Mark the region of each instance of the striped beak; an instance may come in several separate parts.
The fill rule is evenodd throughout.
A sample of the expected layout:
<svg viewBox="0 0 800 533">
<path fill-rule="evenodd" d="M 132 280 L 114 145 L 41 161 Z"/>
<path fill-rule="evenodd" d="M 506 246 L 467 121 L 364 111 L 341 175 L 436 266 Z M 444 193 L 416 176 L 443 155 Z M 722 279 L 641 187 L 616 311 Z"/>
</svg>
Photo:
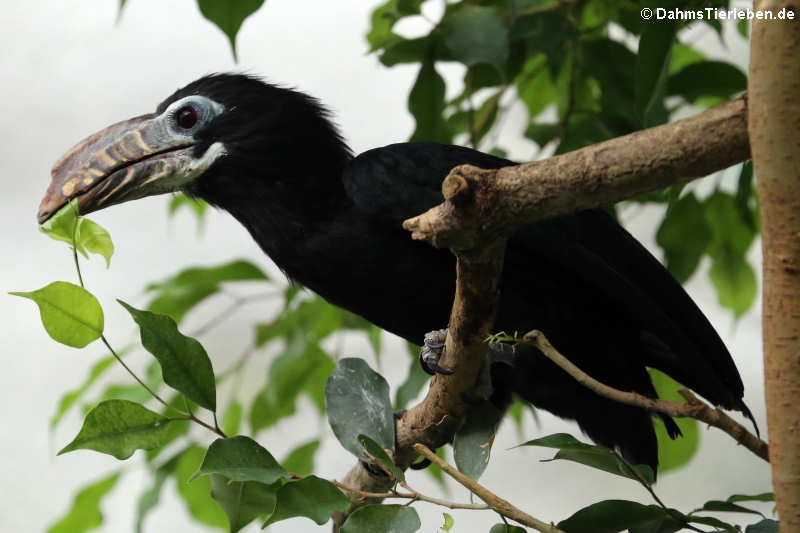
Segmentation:
<svg viewBox="0 0 800 533">
<path fill-rule="evenodd" d="M 152 195 L 177 191 L 179 187 L 199 174 L 198 162 L 193 156 L 195 141 L 192 137 L 175 134 L 168 126 L 162 116 L 151 114 L 120 122 L 90 136 L 75 146 L 57 161 L 52 170 L 52 180 L 40 205 L 37 217 L 40 224 L 44 222 L 70 200 L 77 197 L 80 213 L 84 214 L 116 204 Z"/>
</svg>

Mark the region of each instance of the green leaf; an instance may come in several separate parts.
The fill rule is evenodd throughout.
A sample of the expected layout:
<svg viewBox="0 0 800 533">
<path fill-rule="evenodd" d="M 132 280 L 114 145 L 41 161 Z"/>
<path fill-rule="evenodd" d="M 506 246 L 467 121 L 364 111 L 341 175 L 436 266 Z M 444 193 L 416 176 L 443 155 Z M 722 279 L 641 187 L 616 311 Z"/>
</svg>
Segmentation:
<svg viewBox="0 0 800 533">
<path fill-rule="evenodd" d="M 436 42 L 431 34 L 428 36 L 412 39 L 404 39 L 398 36 L 384 46 L 384 50 L 379 59 L 384 66 L 390 67 L 398 64 L 407 63 L 422 63 L 424 59 Z"/>
<path fill-rule="evenodd" d="M 642 123 L 646 128 L 664 122 L 658 119 L 666 114 L 658 111 L 663 109 L 663 101 L 670 59 L 670 54 L 678 27 L 677 23 L 669 22 L 664 22 L 657 24 L 647 25 L 640 39 L 638 53 L 636 57 L 635 80 L 635 107 Z"/>
<path fill-rule="evenodd" d="M 757 283 L 754 271 L 747 261 L 746 255 L 755 237 L 755 232 L 742 217 L 735 196 L 721 191 L 717 191 L 706 200 L 706 217 L 713 231 L 713 239 L 708 251 L 712 261 L 709 276 L 717 291 L 720 304 L 731 309 L 737 318 L 751 307 L 757 294 Z"/>
<path fill-rule="evenodd" d="M 211 362 L 203 346 L 196 340 L 180 333 L 174 320 L 168 316 L 136 309 L 122 301 L 117 301 L 129 312 L 140 327 L 142 346 L 156 358 L 161 366 L 165 383 L 184 394 L 195 403 L 212 411 L 216 410 L 216 399 L 215 380 Z"/>
<path fill-rule="evenodd" d="M 670 77 L 667 84 L 667 95 L 680 95 L 689 102 L 693 102 L 703 96 L 714 96 L 727 99 L 739 92 L 746 90 L 747 82 L 747 76 L 737 67 L 729 63 L 717 61 L 699 61 L 688 65 Z"/>
<path fill-rule="evenodd" d="M 222 419 L 221 427 L 226 435 L 236 435 L 240 430 L 243 413 L 243 405 L 238 401 L 233 401 L 228 407 Z"/>
<path fill-rule="evenodd" d="M 656 242 L 664 249 L 666 265 L 671 274 L 681 283 L 685 283 L 691 276 L 697 268 L 712 239 L 712 231 L 706 217 L 704 208 L 693 193 L 689 193 L 679 199 L 670 206 L 656 234 Z"/>
<path fill-rule="evenodd" d="M 505 66 L 509 56 L 509 32 L 501 17 L 489 8 L 468 6 L 446 21 L 444 43 L 455 59 L 469 67 L 481 63 L 493 65 L 502 76 L 505 72 Z"/>
<path fill-rule="evenodd" d="M 688 522 L 697 523 L 713 526 L 718 531 L 724 530 L 733 533 L 739 533 L 740 529 L 733 525 L 713 517 L 703 517 L 695 515 L 689 515 L 687 518 Z"/>
<path fill-rule="evenodd" d="M 416 127 L 410 139 L 412 141 L 432 141 L 444 143 L 448 143 L 452 140 L 452 136 L 443 117 L 443 112 L 445 108 L 445 82 L 436 70 L 432 58 L 427 58 L 421 65 L 417 78 L 409 94 L 408 106 L 409 110 L 416 120 Z"/>
<path fill-rule="evenodd" d="M 212 267 L 194 267 L 183 270 L 165 281 L 148 285 L 146 290 L 155 294 L 148 306 L 148 310 L 156 313 L 169 315 L 177 322 L 181 321 L 187 312 L 206 298 L 220 290 L 220 284 L 224 282 L 251 281 L 265 281 L 269 280 L 268 276 L 260 269 L 252 263 L 242 260 L 238 260 Z"/>
<path fill-rule="evenodd" d="M 771 519 L 764 519 L 757 523 L 747 526 L 745 533 L 779 533 L 779 522 Z"/>
<path fill-rule="evenodd" d="M 100 502 L 114 487 L 120 476 L 120 472 L 114 474 L 84 488 L 76 495 L 71 508 L 65 516 L 48 529 L 48 533 L 82 533 L 95 529 L 103 524 L 103 516 L 100 510 Z"/>
<path fill-rule="evenodd" d="M 443 517 L 444 521 L 443 525 L 439 528 L 443 531 L 448 532 L 451 530 L 455 523 L 454 519 L 451 515 L 447 513 L 443 513 Z"/>
<path fill-rule="evenodd" d="M 658 442 L 658 451 L 659 471 L 663 472 L 680 468 L 689 463 L 699 447 L 700 436 L 699 425 L 696 420 L 689 418 L 679 418 L 675 420 L 683 436 L 672 440 L 668 435 L 665 427 L 660 418 L 654 418 L 654 425 Z M 668 401 L 684 401 L 677 391 L 686 387 L 675 381 L 669 376 L 655 369 L 648 369 L 654 387 L 659 397 Z"/>
<path fill-rule="evenodd" d="M 238 61 L 237 57 L 235 40 L 238 32 L 244 20 L 260 8 L 263 4 L 265 0 L 238 0 L 234 1 L 220 0 L 197 0 L 198 6 L 203 16 L 221 29 L 229 39 L 235 61 Z"/>
<path fill-rule="evenodd" d="M 193 424 L 188 420 L 179 420 L 174 421 L 169 425 L 169 429 L 162 445 L 146 452 L 146 460 L 151 463 L 172 443 L 179 438 L 187 434 L 190 428 Z M 174 412 L 173 409 L 185 409 L 188 401 L 189 403 L 189 408 L 194 409 L 194 404 L 190 402 L 180 393 L 174 393 L 172 397 L 167 400 L 168 407 L 164 406 L 160 413 L 165 416 Z"/>
<path fill-rule="evenodd" d="M 314 476 L 309 476 L 300 480 L 287 483 L 278 490 L 277 505 L 274 512 L 262 527 L 266 527 L 270 524 L 290 518 L 301 516 L 309 518 L 319 525 L 325 524 L 330 518 L 333 511 L 346 511 L 351 503 L 338 488 L 328 481 Z"/>
<path fill-rule="evenodd" d="M 520 446 L 540 446 L 560 449 L 551 460 L 562 459 L 577 462 L 601 470 L 638 481 L 642 479 L 651 485 L 655 480 L 654 474 L 648 465 L 631 465 L 615 452 L 601 446 L 585 444 L 579 441 L 569 434 L 560 433 L 525 442 Z"/>
<path fill-rule="evenodd" d="M 110 265 L 110 259 L 114 252 L 114 246 L 109 233 L 103 227 L 89 219 L 81 217 L 79 220 L 77 238 L 79 249 L 83 248 L 89 252 L 100 255 L 105 258 L 107 269 Z"/>
<path fill-rule="evenodd" d="M 737 22 L 736 27 L 738 32 L 744 39 L 748 39 L 749 29 L 749 21 L 745 19 L 742 19 Z"/>
<path fill-rule="evenodd" d="M 374 440 L 363 434 L 358 436 L 358 440 L 367 456 L 372 461 L 378 462 L 383 468 L 388 470 L 395 479 L 400 482 L 405 482 L 404 472 L 398 468 L 387 452 L 383 449 Z"/>
<path fill-rule="evenodd" d="M 754 303 L 757 292 L 757 281 L 754 271 L 743 255 L 735 254 L 730 249 L 712 256 L 712 264 L 709 272 L 709 276 L 717 292 L 720 305 L 731 309 L 737 318 L 746 312 Z"/>
<path fill-rule="evenodd" d="M 517 77 L 516 84 L 518 96 L 525 103 L 530 117 L 535 118 L 549 106 L 555 103 L 558 97 L 557 91 L 546 65 L 546 57 L 542 54 L 538 54 L 528 59 L 524 65 L 521 74 Z"/>
<path fill-rule="evenodd" d="M 359 458 L 364 458 L 361 445 L 356 436 L 363 434 L 369 436 L 383 448 L 394 449 L 395 438 L 394 421 L 389 394 L 389 386 L 385 379 L 370 368 L 363 360 L 355 358 L 345 358 L 338 361 L 335 371 L 328 380 L 325 389 L 328 419 L 335 435 L 343 447 Z"/>
<path fill-rule="evenodd" d="M 341 528 L 341 533 L 381 533 L 385 532 L 400 533 L 414 533 L 422 526 L 420 520 L 414 508 L 398 505 L 384 505 L 372 504 L 360 508 L 351 514 Z"/>
<path fill-rule="evenodd" d="M 90 293 L 81 287 L 68 282 L 56 281 L 38 290 L 30 292 L 10 292 L 10 294 L 32 300 L 38 305 L 42 322 L 46 331 L 53 340 L 66 345 L 77 348 L 82 348 L 97 339 L 102 335 L 104 327 L 104 317 L 102 309 L 96 298 Z"/>
<path fill-rule="evenodd" d="M 77 388 L 63 394 L 61 398 L 57 409 L 50 421 L 50 427 L 53 428 L 58 424 L 64 415 L 87 391 L 96 380 L 114 363 L 115 359 L 113 356 L 107 356 L 95 363 L 90 370 L 88 375 L 82 384 Z M 120 356 L 124 354 L 124 350 L 117 352 Z"/>
<path fill-rule="evenodd" d="M 488 464 L 496 429 L 503 415 L 496 407 L 487 401 L 471 408 L 467 414 L 465 422 L 455 435 L 453 445 L 455 461 L 459 471 L 475 480 L 479 479 Z"/>
<path fill-rule="evenodd" d="M 526 530 L 524 528 L 517 526 L 513 526 L 500 523 L 502 524 L 496 524 L 491 528 L 489 533 L 526 533 Z"/>
<path fill-rule="evenodd" d="M 277 498 L 276 496 L 277 486 L 269 486 L 255 481 L 231 481 L 219 474 L 212 474 L 211 479 L 211 496 L 220 506 L 228 518 L 230 532 L 235 533 L 257 518 L 265 518 L 271 515 L 275 510 Z"/>
<path fill-rule="evenodd" d="M 370 53 L 384 47 L 391 42 L 401 38 L 392 32 L 392 28 L 398 19 L 397 8 L 397 0 L 388 0 L 388 1 L 374 9 L 371 15 L 371 27 L 366 37 L 370 47 Z"/>
<path fill-rule="evenodd" d="M 55 240 L 62 241 L 74 246 L 82 255 L 87 256 L 87 252 L 101 255 L 105 258 L 107 267 L 110 263 L 110 259 L 114 251 L 114 247 L 108 232 L 98 224 L 79 215 L 77 199 L 73 199 L 39 227 L 40 231 Z"/>
<path fill-rule="evenodd" d="M 309 343 L 304 339 L 295 335 L 288 339 L 286 349 L 272 361 L 268 374 L 266 384 L 253 401 L 249 417 L 250 426 L 254 432 L 270 426 L 282 418 L 291 415 L 295 412 L 296 402 L 300 394 L 314 382 L 318 394 L 328 376 L 323 377 L 319 374 L 330 372 L 332 363 L 327 355 L 317 344 Z"/>
<path fill-rule="evenodd" d="M 281 467 L 270 453 L 251 438 L 244 436 L 238 436 L 230 438 L 221 438 L 214 441 L 209 448 L 199 469 L 189 480 L 190 482 L 199 476 L 213 474 L 220 474 L 233 481 L 256 481 L 267 485 L 272 484 L 286 476 L 286 471 Z"/>
<path fill-rule="evenodd" d="M 774 493 L 770 492 L 754 495 L 746 495 L 738 494 L 730 496 L 727 500 L 729 502 L 758 501 L 763 502 L 775 502 Z"/>
<path fill-rule="evenodd" d="M 320 444 L 320 440 L 312 440 L 293 449 L 281 463 L 284 468 L 288 471 L 303 476 L 312 473 L 314 469 L 314 456 L 319 448 Z"/>
<path fill-rule="evenodd" d="M 196 471 L 204 458 L 205 449 L 193 443 L 181 453 L 178 460 L 175 473 L 176 485 L 179 495 L 186 505 L 191 516 L 197 521 L 210 526 L 224 529 L 228 523 L 226 516 L 221 507 L 214 502 L 211 495 L 211 482 L 210 477 L 202 476 L 189 484 L 188 480 Z"/>
<path fill-rule="evenodd" d="M 629 528 L 628 533 L 673 533 L 684 530 L 686 523 L 671 516 L 666 515 L 650 521 L 645 522 L 637 526 Z"/>
<path fill-rule="evenodd" d="M 208 204 L 202 200 L 196 198 L 192 198 L 182 193 L 176 193 L 170 200 L 168 207 L 168 215 L 173 216 L 180 208 L 186 208 L 193 212 L 197 219 L 199 224 L 203 222 L 206 213 L 208 208 Z"/>
<path fill-rule="evenodd" d="M 142 533 L 145 518 L 157 505 L 160 498 L 161 491 L 167 478 L 174 473 L 178 460 L 180 456 L 175 456 L 155 470 L 151 485 L 148 489 L 141 493 L 137 502 L 135 532 Z"/>
<path fill-rule="evenodd" d="M 694 510 L 691 514 L 703 511 L 716 512 L 733 512 L 759 515 L 765 517 L 761 512 L 751 509 L 742 506 L 728 501 L 711 500 L 705 503 L 702 508 Z"/>
<path fill-rule="evenodd" d="M 46 235 L 55 240 L 65 242 L 71 246 L 75 246 L 76 235 L 79 216 L 78 213 L 78 199 L 74 199 L 61 208 L 46 221 L 39 226 L 39 230 Z"/>
<path fill-rule="evenodd" d="M 407 347 L 412 357 L 410 361 L 408 374 L 404 382 L 398 387 L 395 395 L 394 408 L 396 410 L 404 409 L 408 403 L 417 397 L 425 384 L 429 381 L 430 377 L 424 370 L 419 362 L 415 352 L 418 353 L 419 347 L 407 342 Z"/>
<path fill-rule="evenodd" d="M 173 420 L 152 411 L 136 403 L 125 400 L 109 400 L 101 403 L 88 414 L 78 435 L 67 445 L 59 451 L 58 455 L 80 449 L 89 449 L 108 454 L 121 460 L 129 458 L 137 449 L 150 450 L 163 444 L 168 426 Z"/>
<path fill-rule="evenodd" d="M 593 504 L 578 511 L 565 520 L 557 524 L 558 528 L 571 533 L 616 533 L 669 517 L 666 510 L 654 505 L 646 506 L 636 502 L 621 500 L 607 500 Z"/>
</svg>

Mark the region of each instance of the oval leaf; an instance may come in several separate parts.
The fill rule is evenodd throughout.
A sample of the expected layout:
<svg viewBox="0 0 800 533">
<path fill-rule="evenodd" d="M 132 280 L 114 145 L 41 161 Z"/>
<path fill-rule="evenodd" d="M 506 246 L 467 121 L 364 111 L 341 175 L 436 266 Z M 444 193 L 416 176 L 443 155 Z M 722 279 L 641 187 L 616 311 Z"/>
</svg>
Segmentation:
<svg viewBox="0 0 800 533">
<path fill-rule="evenodd" d="M 578 511 L 567 519 L 557 524 L 558 528 L 571 533 L 615 533 L 658 520 L 671 517 L 668 511 L 660 507 L 652 505 L 648 506 L 636 502 L 621 500 L 608 500 L 593 504 Z"/>
<path fill-rule="evenodd" d="M 270 516 L 274 512 L 277 499 L 276 492 L 278 486 L 269 486 L 255 481 L 231 481 L 224 476 L 214 473 L 211 477 L 211 496 L 220 506 L 228 517 L 230 533 L 235 533 L 257 518 Z"/>
<path fill-rule="evenodd" d="M 101 255 L 105 259 L 107 268 L 110 266 L 110 260 L 114 252 L 114 246 L 108 231 L 98 224 L 86 218 L 80 217 L 79 220 L 77 234 L 77 245 L 79 250 L 84 249 L 90 253 Z"/>
<path fill-rule="evenodd" d="M 71 508 L 65 516 L 48 529 L 48 533 L 83 533 L 99 527 L 103 522 L 103 516 L 100 509 L 100 502 L 114 487 L 120 476 L 119 472 L 84 488 L 76 495 Z"/>
<path fill-rule="evenodd" d="M 234 2 L 227 0 L 197 0 L 198 6 L 203 16 L 221 29 L 229 39 L 235 60 L 237 60 L 236 46 L 235 42 L 236 36 L 244 20 L 261 7 L 265 0 L 238 0 Z"/>
<path fill-rule="evenodd" d="M 409 507 L 397 505 L 380 505 L 374 504 L 361 507 L 351 514 L 341 528 L 341 533 L 370 533 L 375 532 L 410 533 L 416 532 L 422 525 L 415 509 Z"/>
<path fill-rule="evenodd" d="M 361 445 L 372 461 L 376 461 L 380 463 L 382 467 L 388 470 L 397 481 L 404 482 L 405 479 L 403 471 L 397 467 L 386 451 L 379 446 L 376 442 L 364 434 L 358 436 L 358 440 Z"/>
<path fill-rule="evenodd" d="M 300 516 L 309 518 L 319 525 L 326 523 L 334 511 L 345 511 L 351 503 L 337 487 L 328 481 L 313 476 L 309 476 L 298 481 L 285 484 L 278 491 L 276 508 L 273 514 L 261 527 L 266 527 L 270 524 L 290 518 Z"/>
<path fill-rule="evenodd" d="M 320 440 L 314 440 L 301 445 L 291 451 L 281 463 L 286 470 L 295 474 L 302 475 L 307 475 L 314 471 L 314 457 L 320 445 Z"/>
<path fill-rule="evenodd" d="M 89 412 L 79 433 L 69 444 L 59 451 L 58 455 L 80 449 L 89 449 L 108 454 L 120 459 L 127 459 L 138 449 L 148 450 L 161 446 L 169 435 L 169 426 L 174 420 L 153 412 L 139 404 L 125 400 L 109 400 L 101 403 Z"/>
<path fill-rule="evenodd" d="M 601 470 L 638 481 L 644 480 L 649 484 L 654 483 L 655 477 L 651 468 L 647 465 L 631 465 L 622 457 L 610 449 L 600 446 L 583 443 L 568 434 L 560 433 L 525 442 L 520 446 L 539 446 L 559 449 L 559 452 L 550 460 L 562 459 L 577 462 Z"/>
<path fill-rule="evenodd" d="M 471 478 L 477 480 L 484 471 L 488 463 L 496 429 L 499 422 L 502 418 L 502 413 L 489 402 L 484 402 L 468 411 L 464 424 L 455 435 L 453 446 L 455 463 L 460 471 Z"/>
<path fill-rule="evenodd" d="M 485 63 L 494 66 L 502 76 L 505 71 L 505 66 L 509 56 L 509 39 L 508 30 L 501 17 L 489 8 L 477 7 L 468 7 L 446 21 L 444 43 L 455 59 L 469 67 L 476 64 Z"/>
<path fill-rule="evenodd" d="M 359 458 L 364 459 L 363 449 L 357 438 L 361 434 L 369 436 L 383 449 L 394 449 L 395 435 L 395 427 L 389 394 L 389 387 L 385 379 L 370 368 L 363 360 L 355 358 L 344 358 L 338 362 L 335 370 L 326 383 L 325 392 L 329 423 L 342 446 Z"/>
<path fill-rule="evenodd" d="M 198 341 L 180 333 L 174 320 L 167 316 L 136 309 L 122 301 L 117 301 L 129 312 L 140 327 L 142 344 L 158 361 L 161 366 L 164 380 L 166 384 L 183 393 L 188 398 L 201 406 L 213 411 L 216 409 L 215 379 L 211 362 L 205 350 Z"/>
<path fill-rule="evenodd" d="M 104 317 L 102 309 L 96 298 L 90 293 L 81 287 L 68 282 L 56 281 L 38 290 L 30 292 L 11 292 L 10 294 L 33 300 L 39 307 L 42 322 L 48 334 L 56 341 L 72 347 L 82 348 L 101 336 L 104 328 Z"/>
<path fill-rule="evenodd" d="M 211 444 L 199 469 L 192 477 L 190 481 L 201 475 L 220 474 L 233 481 L 257 481 L 268 485 L 274 483 L 286 475 L 286 472 L 268 451 L 251 438 L 244 436 L 218 439 Z"/>
</svg>

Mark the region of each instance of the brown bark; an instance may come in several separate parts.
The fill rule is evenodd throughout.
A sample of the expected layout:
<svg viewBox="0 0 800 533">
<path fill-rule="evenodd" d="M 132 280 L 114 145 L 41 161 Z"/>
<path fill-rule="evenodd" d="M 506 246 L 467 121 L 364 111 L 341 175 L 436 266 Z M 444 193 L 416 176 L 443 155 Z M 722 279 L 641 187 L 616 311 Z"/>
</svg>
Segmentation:
<svg viewBox="0 0 800 533">
<path fill-rule="evenodd" d="M 756 10 L 770 10 L 776 14 L 782 9 L 793 11 L 793 21 L 767 20 L 753 22 L 751 43 L 749 123 L 751 146 L 761 208 L 764 287 L 763 294 L 763 332 L 766 399 L 772 473 L 781 533 L 800 533 L 800 158 L 800 21 L 800 10 L 788 0 L 756 2 Z"/>
<path fill-rule="evenodd" d="M 746 114 L 746 98 L 742 97 L 686 119 L 624 136 L 551 158 L 497 170 L 484 170 L 465 165 L 454 168 L 443 183 L 444 203 L 403 223 L 414 239 L 425 240 L 438 247 L 468 249 L 510 232 L 521 224 L 589 208 L 608 205 L 644 193 L 704 176 L 750 158 Z"/>
</svg>

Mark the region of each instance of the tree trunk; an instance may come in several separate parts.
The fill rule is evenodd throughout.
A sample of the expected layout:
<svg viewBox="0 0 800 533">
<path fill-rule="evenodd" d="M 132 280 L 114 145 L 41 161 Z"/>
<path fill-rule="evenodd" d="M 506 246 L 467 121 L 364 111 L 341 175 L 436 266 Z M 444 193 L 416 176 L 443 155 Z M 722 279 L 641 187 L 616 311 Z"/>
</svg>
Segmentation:
<svg viewBox="0 0 800 533">
<path fill-rule="evenodd" d="M 780 12 L 794 14 L 793 20 L 756 20 L 752 27 L 749 99 L 749 130 L 752 156 L 757 180 L 763 227 L 763 334 L 766 398 L 771 466 L 781 533 L 800 533 L 800 11 L 785 0 L 756 1 L 755 10 L 771 10 L 777 17 Z"/>
</svg>

